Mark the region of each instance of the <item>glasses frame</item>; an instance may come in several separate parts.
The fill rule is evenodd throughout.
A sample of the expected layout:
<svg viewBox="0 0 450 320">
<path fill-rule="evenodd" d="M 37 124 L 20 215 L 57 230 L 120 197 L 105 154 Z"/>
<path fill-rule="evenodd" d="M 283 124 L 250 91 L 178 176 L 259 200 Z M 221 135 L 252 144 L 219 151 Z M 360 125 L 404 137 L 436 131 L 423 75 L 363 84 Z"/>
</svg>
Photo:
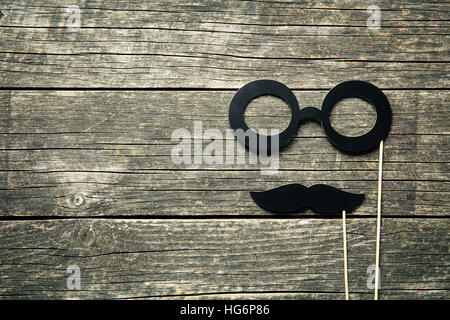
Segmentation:
<svg viewBox="0 0 450 320">
<path fill-rule="evenodd" d="M 390 129 L 392 121 L 392 113 L 388 99 L 381 90 L 371 83 L 355 80 L 343 82 L 332 88 L 324 98 L 321 109 L 310 107 L 299 109 L 298 101 L 292 91 L 286 85 L 274 80 L 256 80 L 245 85 L 237 91 L 230 103 L 229 112 L 229 124 L 234 131 L 241 129 L 245 132 L 250 132 L 250 135 L 236 135 L 238 141 L 250 150 L 258 152 L 265 151 L 270 153 L 272 144 L 271 139 L 278 139 L 278 148 L 285 146 L 298 129 L 300 122 L 310 119 L 320 122 L 325 133 L 332 144 L 345 153 L 362 154 L 377 148 L 381 140 L 386 138 Z M 263 136 L 249 128 L 244 119 L 244 114 L 247 106 L 251 100 L 264 95 L 271 95 L 281 98 L 291 109 L 291 119 L 287 128 L 277 135 Z M 331 112 L 335 104 L 341 100 L 350 97 L 355 97 L 363 99 L 372 105 L 377 115 L 376 122 L 369 132 L 357 137 L 350 137 L 342 135 L 332 128 L 330 120 Z M 251 145 L 249 136 L 256 135 L 256 146 Z"/>
</svg>

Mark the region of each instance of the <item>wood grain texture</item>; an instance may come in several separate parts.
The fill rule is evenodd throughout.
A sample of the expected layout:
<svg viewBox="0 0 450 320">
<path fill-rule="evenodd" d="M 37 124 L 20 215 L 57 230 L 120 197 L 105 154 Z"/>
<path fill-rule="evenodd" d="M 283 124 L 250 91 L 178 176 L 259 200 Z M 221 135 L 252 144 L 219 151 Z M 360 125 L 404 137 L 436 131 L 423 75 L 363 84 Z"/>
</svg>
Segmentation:
<svg viewBox="0 0 450 320">
<path fill-rule="evenodd" d="M 0 266 L 0 295 L 4 298 L 24 297 L 29 298 L 194 298 L 205 297 L 216 298 L 263 297 L 268 294 L 275 297 L 343 299 L 342 243 L 341 220 L 295 219 L 157 220 L 70 219 L 54 221 L 26 221 L 0 222 L 0 251 L 2 259 Z M 449 223 L 447 219 L 383 219 L 382 249 L 381 298 L 449 298 L 450 289 L 446 273 L 449 267 Z M 374 263 L 375 241 L 375 219 L 348 219 L 348 229 L 350 294 L 352 299 L 370 298 L 373 293 L 367 286 L 367 268 Z M 67 268 L 71 265 L 78 265 L 81 270 L 81 291 L 71 291 L 66 288 Z"/>
<path fill-rule="evenodd" d="M 253 203 L 248 191 L 263 190 L 289 183 L 299 182 L 308 186 L 317 183 L 327 183 L 352 192 L 367 194 L 367 201 L 354 213 L 374 215 L 376 206 L 378 167 L 378 151 L 362 156 L 344 155 L 330 144 L 319 125 L 312 123 L 303 124 L 287 148 L 281 152 L 279 173 L 269 176 L 260 173 L 267 165 L 249 163 L 248 152 L 244 152 L 246 158 L 244 164 L 174 164 L 170 155 L 178 140 L 171 141 L 172 132 L 180 127 L 191 131 L 193 144 L 194 121 L 202 121 L 203 130 L 218 128 L 224 136 L 228 127 L 228 104 L 235 92 L 217 91 L 124 91 L 13 91 L 2 94 L 10 103 L 7 111 L 3 111 L 9 125 L 1 135 L 3 143 L 0 153 L 7 161 L 0 163 L 2 215 L 79 216 L 116 215 L 241 215 L 268 214 Z M 450 143 L 448 127 L 450 113 L 441 107 L 448 98 L 448 91 L 393 91 L 387 91 L 393 110 L 393 127 L 385 145 L 383 212 L 388 215 L 449 215 L 449 159 Z M 289 121 L 290 115 L 278 101 L 261 98 L 246 118 L 264 128 L 270 128 Z M 366 119 L 372 117 L 358 100 L 352 100 L 340 108 L 332 117 L 336 123 L 350 133 L 366 128 Z M 296 91 L 301 106 L 311 105 L 320 106 L 326 91 Z M 225 150 L 217 152 L 222 160 L 226 149 L 225 140 L 218 140 Z M 86 200 L 76 206 L 72 200 L 79 195 Z M 281 107 L 273 111 L 275 101 Z M 204 148 L 211 142 L 204 141 Z"/>
<path fill-rule="evenodd" d="M 105 0 L 0 0 L 0 299 L 102 298 L 177 299 L 344 299 L 341 220 L 333 215 L 325 218 L 308 211 L 279 219 L 256 206 L 247 191 L 267 189 L 295 181 L 308 185 L 326 183 L 351 192 L 365 192 L 366 200 L 354 215 L 348 214 L 349 274 L 351 299 L 373 299 L 373 290 L 367 288 L 367 267 L 375 263 L 375 227 L 378 151 L 361 156 L 347 156 L 331 146 L 317 123 L 304 123 L 280 157 L 280 169 L 277 175 L 261 175 L 261 164 L 173 164 L 170 153 L 177 143 L 170 138 L 176 128 L 193 129 L 194 121 L 202 121 L 203 129 L 228 130 L 228 105 L 236 89 L 253 80 L 265 78 L 279 80 L 294 90 L 301 106 L 320 106 L 328 90 L 342 81 L 359 79 L 374 83 L 386 93 L 393 111 L 393 126 L 385 143 L 383 179 L 381 257 L 381 299 L 449 299 L 450 134 L 449 91 L 449 64 L 450 10 L 446 1 L 386 0 L 257 1 L 173 0 L 151 1 Z M 355 99 L 347 99 L 335 107 L 332 122 L 340 133 L 358 135 L 368 130 L 376 118 L 371 108 Z M 290 120 L 287 106 L 275 98 L 261 97 L 250 104 L 245 117 L 252 128 L 284 128 Z M 67 267 L 74 264 L 82 268 L 82 287 L 78 292 L 66 289 Z M 381 8 L 381 30 L 367 29 L 368 4 Z M 80 6 L 81 28 L 68 28 L 69 6 Z"/>
<path fill-rule="evenodd" d="M 216 88 L 238 88 L 248 81 L 260 78 L 275 78 L 292 88 L 329 88 L 338 82 L 351 79 L 376 80 L 382 88 L 448 88 L 449 12 L 445 3 L 436 2 L 427 4 L 409 1 L 393 4 L 389 1 L 371 1 L 372 5 L 378 5 L 382 11 L 382 29 L 367 29 L 367 3 L 362 1 L 299 2 L 221 1 L 167 1 L 138 3 L 125 1 L 50 1 L 40 4 L 28 1 L 1 1 L 3 16 L 0 20 L 0 42 L 2 46 L 0 54 L 0 80 L 3 87 L 73 87 Z M 80 30 L 67 28 L 69 15 L 67 6 L 79 5 L 81 16 Z"/>
</svg>

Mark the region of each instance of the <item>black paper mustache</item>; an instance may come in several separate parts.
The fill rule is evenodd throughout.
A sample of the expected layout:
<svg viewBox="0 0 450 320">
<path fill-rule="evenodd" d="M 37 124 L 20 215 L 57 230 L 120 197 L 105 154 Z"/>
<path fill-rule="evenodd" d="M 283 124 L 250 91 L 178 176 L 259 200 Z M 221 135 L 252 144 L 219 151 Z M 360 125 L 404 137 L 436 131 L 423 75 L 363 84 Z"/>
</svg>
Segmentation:
<svg viewBox="0 0 450 320">
<path fill-rule="evenodd" d="M 356 194 L 343 191 L 334 187 L 322 184 L 317 184 L 308 188 L 301 184 L 295 183 L 274 188 L 266 191 L 256 192 L 250 192 L 253 199 L 258 205 L 267 210 L 280 213 L 290 213 L 302 211 L 303 209 L 308 208 L 320 213 L 338 213 L 344 211 L 351 212 L 362 203 L 365 197 L 364 194 Z"/>
<path fill-rule="evenodd" d="M 278 139 L 278 148 L 284 146 L 296 132 L 301 122 L 307 119 L 312 119 L 321 123 L 324 131 L 331 143 L 344 152 L 355 154 L 361 154 L 376 148 L 379 144 L 388 134 L 391 124 L 392 113 L 388 99 L 380 89 L 370 83 L 361 81 L 349 81 L 340 83 L 330 90 L 323 101 L 321 109 L 310 107 L 299 109 L 298 101 L 292 91 L 282 83 L 272 80 L 257 80 L 247 84 L 238 90 L 231 101 L 229 111 L 229 120 L 231 128 L 236 131 L 251 133 L 246 135 L 236 135 L 238 141 L 252 151 L 259 152 L 263 150 L 271 151 L 271 139 Z M 364 194 L 355 194 L 346 192 L 333 187 L 321 184 L 315 185 L 308 188 L 300 184 L 291 184 L 278 187 L 270 190 L 259 192 L 251 192 L 252 199 L 264 209 L 275 212 L 292 212 L 299 211 L 305 208 L 309 208 L 322 213 L 338 213 L 344 210 L 350 212 L 360 205 L 364 199 Z M 291 120 L 287 128 L 278 135 L 270 136 L 262 136 L 250 129 L 245 122 L 244 117 L 245 109 L 250 101 L 262 95 L 271 95 L 279 97 L 287 103 L 291 110 Z M 358 137 L 349 137 L 341 135 L 331 126 L 330 117 L 333 106 L 340 100 L 347 97 L 356 97 L 364 99 L 373 106 L 377 114 L 377 118 L 375 124 L 369 132 Z M 250 136 L 256 137 L 256 143 L 250 143 Z"/>
</svg>

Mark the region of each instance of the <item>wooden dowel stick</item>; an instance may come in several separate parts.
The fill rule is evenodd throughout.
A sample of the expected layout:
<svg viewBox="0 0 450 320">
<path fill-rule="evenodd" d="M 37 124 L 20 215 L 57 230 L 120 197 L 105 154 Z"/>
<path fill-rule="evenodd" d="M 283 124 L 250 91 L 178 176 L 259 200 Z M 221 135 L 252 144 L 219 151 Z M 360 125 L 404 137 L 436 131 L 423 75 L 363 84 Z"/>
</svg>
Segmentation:
<svg viewBox="0 0 450 320">
<path fill-rule="evenodd" d="M 346 225 L 346 212 L 344 209 L 342 212 L 343 232 L 343 242 L 344 262 L 344 276 L 345 290 L 345 294 L 346 300 L 349 300 L 348 280 L 347 261 L 347 244 Z"/>
<path fill-rule="evenodd" d="M 376 252 L 375 275 L 375 283 L 374 300 L 378 300 L 379 273 L 380 248 L 381 230 L 381 206 L 382 184 L 382 174 L 383 152 L 383 139 L 380 143 L 379 154 L 379 165 L 378 186 L 377 209 L 377 225 L 376 248 Z"/>
</svg>

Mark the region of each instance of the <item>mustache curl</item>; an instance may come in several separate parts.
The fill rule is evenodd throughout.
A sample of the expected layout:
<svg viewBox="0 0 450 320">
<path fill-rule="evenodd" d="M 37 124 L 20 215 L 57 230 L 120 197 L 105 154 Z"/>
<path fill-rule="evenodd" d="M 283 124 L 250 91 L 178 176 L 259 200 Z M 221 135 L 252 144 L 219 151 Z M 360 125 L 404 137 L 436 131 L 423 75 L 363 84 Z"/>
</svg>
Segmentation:
<svg viewBox="0 0 450 320">
<path fill-rule="evenodd" d="M 298 183 L 294 183 L 274 188 L 269 190 L 257 192 L 250 192 L 252 198 L 259 206 L 269 211 L 277 213 L 292 213 L 299 212 L 307 208 L 311 209 L 319 213 L 331 214 L 336 213 L 340 213 L 344 210 L 347 212 L 351 212 L 361 204 L 365 198 L 365 194 L 357 194 L 343 191 L 337 188 L 323 184 L 318 184 L 308 187 Z"/>
</svg>

